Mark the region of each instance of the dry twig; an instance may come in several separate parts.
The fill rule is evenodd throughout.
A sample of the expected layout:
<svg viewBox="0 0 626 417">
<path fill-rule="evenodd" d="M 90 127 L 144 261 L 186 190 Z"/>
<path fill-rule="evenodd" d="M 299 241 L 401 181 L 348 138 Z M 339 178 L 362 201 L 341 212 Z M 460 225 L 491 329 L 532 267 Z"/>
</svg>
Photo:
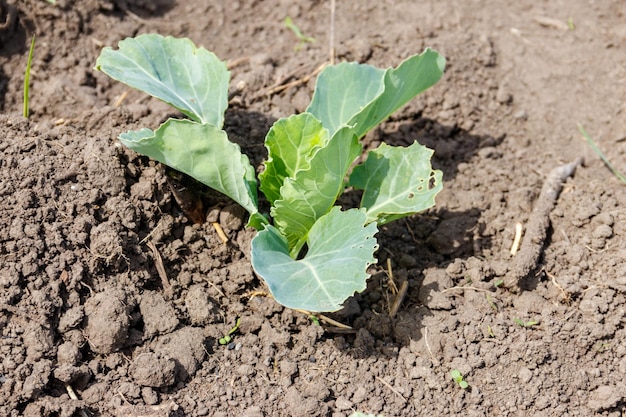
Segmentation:
<svg viewBox="0 0 626 417">
<path fill-rule="evenodd" d="M 149 240 L 146 244 L 152 251 L 156 269 L 158 273 L 162 283 L 163 288 L 166 289 L 170 288 L 170 284 L 164 266 L 162 259 L 158 250 L 156 246 L 153 241 Z"/>
<path fill-rule="evenodd" d="M 318 316 L 320 320 L 324 321 L 325 323 L 330 324 L 338 328 L 349 330 L 350 330 L 354 329 L 352 327 L 337 321 L 326 316 L 321 314 L 318 315 Z"/>
<path fill-rule="evenodd" d="M 318 74 L 328 64 L 323 62 L 316 70 L 309 74 L 301 78 L 295 80 L 291 82 L 286 83 L 284 82 L 291 77 L 284 77 L 283 81 L 275 84 L 262 91 L 256 95 L 253 99 L 256 99 L 265 96 L 270 96 L 274 94 L 278 93 L 290 88 L 307 83 L 310 79 Z"/>
<path fill-rule="evenodd" d="M 408 289 L 408 285 L 409 287 L 408 281 L 403 281 L 397 293 L 396 297 L 392 306 L 389 314 L 391 318 L 395 317 L 403 301 L 406 296 Z"/>
<path fill-rule="evenodd" d="M 70 399 L 75 400 L 79 400 L 76 394 L 71 385 L 69 385 L 69 384 L 65 386 L 66 390 L 67 391 L 70 398 Z M 82 417 L 88 417 L 88 415 L 82 408 L 81 410 L 80 408 L 79 413 L 81 416 Z"/>
<path fill-rule="evenodd" d="M 129 93 L 129 90 L 125 90 L 117 99 L 114 103 L 113 106 L 114 107 L 120 107 L 127 97 Z"/>
<path fill-rule="evenodd" d="M 225 233 L 218 222 L 212 222 L 212 226 L 213 226 L 220 239 L 222 240 L 223 244 L 227 244 L 229 240 Z"/>
<path fill-rule="evenodd" d="M 375 378 L 385 385 L 387 387 L 395 394 L 398 396 L 406 403 L 407 400 L 406 399 L 403 395 L 390 385 L 388 382 L 381 378 L 377 376 Z"/>
<path fill-rule="evenodd" d="M 434 366 L 438 366 L 439 362 L 435 357 L 430 346 L 428 339 L 428 327 L 424 327 L 424 338 L 425 344 L 431 358 L 431 362 L 432 362 Z"/>
<path fill-rule="evenodd" d="M 227 69 L 230 70 L 249 61 L 250 57 L 245 56 L 247 57 L 242 57 L 230 60 L 227 63 Z"/>
<path fill-rule="evenodd" d="M 471 286 L 454 286 L 456 287 L 451 287 L 440 291 L 440 293 L 446 293 L 450 291 L 457 290 L 471 290 L 479 292 L 491 293 L 493 291 L 487 290 L 489 289 L 484 289 Z"/>
<path fill-rule="evenodd" d="M 573 162 L 554 168 L 549 174 L 545 181 L 530 218 L 527 226 L 525 236 L 520 249 L 513 261 L 513 263 L 504 285 L 514 291 L 519 290 L 519 285 L 520 281 L 528 276 L 531 272 L 537 268 L 537 263 L 543 249 L 550 224 L 550 220 L 549 216 L 561 191 L 563 182 L 575 172 L 576 167 L 582 163 L 582 157 Z"/>
<path fill-rule="evenodd" d="M 556 276 L 552 274 L 547 271 L 545 271 L 546 275 L 550 278 L 552 282 L 555 286 L 561 293 L 563 298 L 563 301 L 568 305 L 572 304 L 571 303 L 571 299 L 570 295 L 556 280 Z"/>
<path fill-rule="evenodd" d="M 523 227 L 521 223 L 516 223 L 515 228 L 515 235 L 514 240 L 512 246 L 510 250 L 511 255 L 514 256 L 517 254 L 521 242 L 522 234 Z"/>
<path fill-rule="evenodd" d="M 315 316 L 326 323 L 334 326 L 341 329 L 352 330 L 353 328 L 347 325 L 330 318 L 324 315 L 320 314 L 314 314 L 308 311 L 299 309 L 295 309 L 297 311 L 308 316 L 309 317 L 314 315 Z"/>
<path fill-rule="evenodd" d="M 394 280 L 393 276 L 393 272 L 391 264 L 391 259 L 387 257 L 387 269 L 388 281 L 391 287 L 394 294 L 394 295 L 398 293 L 398 288 Z"/>
</svg>

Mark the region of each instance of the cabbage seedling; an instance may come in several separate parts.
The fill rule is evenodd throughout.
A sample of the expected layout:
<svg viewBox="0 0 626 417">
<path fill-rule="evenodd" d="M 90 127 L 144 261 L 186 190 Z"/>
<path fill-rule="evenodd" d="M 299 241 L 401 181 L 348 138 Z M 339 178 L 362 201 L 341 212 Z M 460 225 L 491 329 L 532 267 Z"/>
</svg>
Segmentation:
<svg viewBox="0 0 626 417">
<path fill-rule="evenodd" d="M 442 188 L 442 173 L 431 168 L 432 151 L 416 143 L 404 148 L 384 144 L 369 152 L 365 161 L 353 167 L 362 150 L 359 139 L 414 97 L 436 83 L 442 75 L 446 60 L 431 48 L 407 59 L 396 68 L 380 69 L 369 65 L 346 63 L 326 67 L 318 77 L 312 101 L 304 113 L 277 120 L 264 139 L 269 154 L 258 182 L 248 158 L 228 137 L 222 126 L 228 98 L 229 73 L 225 64 L 209 51 L 195 46 L 190 40 L 148 34 L 120 41 L 118 50 L 103 48 L 95 67 L 113 78 L 170 104 L 190 119 L 169 119 L 155 131 L 147 128 L 123 133 L 118 137 L 124 145 L 188 175 L 231 198 L 247 210 L 250 216 L 248 226 L 259 230 L 252 242 L 252 266 L 278 302 L 290 308 L 318 312 L 337 311 L 348 297 L 365 289 L 369 266 L 375 262 L 377 226 L 428 209 Z M 348 186 L 363 191 L 360 207 L 344 210 L 334 204 Z M 260 213 L 258 207 L 258 187 L 272 205 L 269 213 Z"/>
<path fill-rule="evenodd" d="M 293 48 L 297 51 L 301 49 L 306 43 L 315 43 L 316 39 L 312 37 L 305 36 L 298 27 L 289 16 L 284 19 L 284 26 L 292 31 L 298 40 L 298 44 Z"/>
<path fill-rule="evenodd" d="M 239 330 L 240 322 L 240 318 L 237 318 L 236 321 L 235 326 L 230 329 L 225 335 L 218 340 L 219 345 L 225 345 L 229 344 L 232 340 L 232 335 L 238 331 Z"/>
<path fill-rule="evenodd" d="M 458 384 L 460 388 L 464 389 L 468 389 L 469 385 L 464 379 L 462 375 L 458 369 L 454 369 L 450 371 L 450 374 L 454 382 Z"/>
</svg>

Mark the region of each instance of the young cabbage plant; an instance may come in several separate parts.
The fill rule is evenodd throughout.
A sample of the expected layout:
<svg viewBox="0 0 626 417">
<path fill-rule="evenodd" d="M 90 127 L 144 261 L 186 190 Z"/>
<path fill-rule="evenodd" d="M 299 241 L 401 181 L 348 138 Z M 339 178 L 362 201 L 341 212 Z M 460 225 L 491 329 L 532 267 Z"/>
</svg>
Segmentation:
<svg viewBox="0 0 626 417">
<path fill-rule="evenodd" d="M 318 312 L 337 311 L 348 297 L 365 289 L 368 266 L 375 262 L 377 226 L 423 211 L 434 205 L 436 196 L 442 188 L 442 173 L 431 168 L 432 151 L 416 143 L 404 148 L 384 144 L 369 152 L 364 163 L 353 166 L 362 151 L 360 139 L 395 111 L 439 80 L 445 67 L 445 59 L 430 48 L 407 59 L 397 67 L 384 70 L 363 64 L 345 63 L 326 67 L 318 77 L 312 101 L 304 113 L 277 120 L 264 139 L 268 155 L 258 182 L 248 158 L 222 129 L 228 94 L 229 74 L 225 64 L 212 53 L 197 47 L 189 40 L 149 34 L 120 41 L 118 50 L 103 48 L 95 67 L 113 78 L 168 103 L 190 119 L 169 119 L 155 131 L 146 128 L 120 134 L 119 139 L 127 147 L 187 174 L 229 197 L 244 207 L 250 215 L 248 226 L 259 230 L 252 242 L 251 257 L 254 270 L 266 283 L 275 299 L 287 307 Z M 348 186 L 363 191 L 359 207 L 346 210 L 336 206 L 336 200 Z M 271 204 L 269 216 L 258 211 L 258 188 Z"/>
</svg>

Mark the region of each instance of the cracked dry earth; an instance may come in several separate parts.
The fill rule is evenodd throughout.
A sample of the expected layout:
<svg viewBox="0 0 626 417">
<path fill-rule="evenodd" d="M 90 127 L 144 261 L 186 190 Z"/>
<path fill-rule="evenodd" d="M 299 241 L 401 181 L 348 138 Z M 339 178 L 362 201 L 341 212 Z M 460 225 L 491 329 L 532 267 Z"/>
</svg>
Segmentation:
<svg viewBox="0 0 626 417">
<path fill-rule="evenodd" d="M 444 78 L 365 138 L 367 150 L 383 142 L 406 146 L 415 140 L 434 149 L 433 165 L 444 172 L 444 189 L 432 210 L 385 226 L 378 235 L 380 247 L 367 290 L 349 300 L 344 310 L 330 316 L 352 328 L 349 332 L 312 324 L 309 318 L 260 295 L 265 288 L 249 266 L 249 244 L 254 232 L 245 228 L 244 212 L 227 200 L 210 200 L 205 215 L 224 229 L 230 244 L 223 245 L 211 223 L 195 224 L 183 214 L 170 189 L 163 167 L 120 146 L 116 138 L 120 132 L 143 126 L 154 127 L 174 113 L 167 107 L 92 70 L 100 49 L 137 34 L 150 32 L 187 37 L 231 63 L 233 97 L 225 128 L 257 167 L 264 159 L 263 135 L 276 119 L 304 110 L 310 99 L 315 79 L 267 95 L 267 89 L 306 77 L 329 58 L 329 5 L 328 1 L 58 0 L 55 6 L 39 0 L 1 0 L 0 11 L 0 416 L 348 416 L 355 410 L 387 416 L 622 416 L 626 407 L 626 297 L 625 188 L 582 139 L 576 125 L 582 124 L 618 169 L 626 170 L 625 82 L 626 78 L 626 4 L 621 1 L 385 1 L 337 2 L 335 41 L 337 59 L 389 67 L 430 45 L 449 60 Z M 516 259 L 510 253 L 517 222 L 527 231 L 550 171 L 583 157 L 548 213 L 544 237 L 525 234 L 521 243 L 541 249 L 518 292 L 499 284 L 515 274 Z M 31 80 L 31 117 L 20 117 L 23 75 L 32 33 L 38 34 Z M 297 39 L 282 23 L 287 15 L 315 42 L 295 51 Z M 395 317 L 388 315 L 395 296 L 388 268 L 396 285 L 408 282 L 408 293 Z M 216 343 L 240 317 L 242 325 L 229 347 Z M 470 387 L 464 391 L 450 378 L 449 371 L 459 369 Z"/>
</svg>

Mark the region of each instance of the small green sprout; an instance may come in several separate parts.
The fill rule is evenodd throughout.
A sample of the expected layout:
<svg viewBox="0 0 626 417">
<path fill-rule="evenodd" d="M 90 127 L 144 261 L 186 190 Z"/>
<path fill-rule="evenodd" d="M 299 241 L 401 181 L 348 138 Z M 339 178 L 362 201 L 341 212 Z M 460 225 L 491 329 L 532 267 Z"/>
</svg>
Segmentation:
<svg viewBox="0 0 626 417">
<path fill-rule="evenodd" d="M 489 324 L 487 327 L 487 332 L 489 337 L 494 338 L 495 338 L 495 335 L 491 326 Z"/>
<path fill-rule="evenodd" d="M 498 279 L 500 280 L 495 281 L 493 285 L 496 288 L 498 288 L 504 284 L 504 280 L 502 279 Z"/>
<path fill-rule="evenodd" d="M 319 326 L 320 324 L 318 317 L 314 315 L 310 315 L 309 318 L 312 322 L 315 325 Z"/>
<path fill-rule="evenodd" d="M 29 52 L 25 73 L 24 82 L 24 87 L 23 110 L 23 117 L 28 118 L 30 113 L 29 108 L 29 95 L 30 77 L 31 67 L 34 51 L 35 41 L 36 35 L 33 35 Z"/>
<path fill-rule="evenodd" d="M 571 29 L 571 31 L 575 30 L 575 25 L 572 17 L 569 17 L 567 20 L 567 25 L 570 31 Z"/>
<path fill-rule="evenodd" d="M 459 370 L 455 369 L 454 369 L 450 371 L 450 374 L 454 382 L 458 384 L 460 388 L 465 389 L 469 388 L 469 384 L 464 379 L 462 375 Z"/>
<path fill-rule="evenodd" d="M 523 327 L 527 327 L 526 328 L 534 326 L 538 324 L 539 323 L 535 320 L 530 320 L 525 322 L 520 319 L 516 318 L 512 320 L 517 324 Z"/>
<path fill-rule="evenodd" d="M 304 44 L 309 43 L 315 43 L 316 39 L 312 37 L 308 37 L 304 35 L 296 24 L 295 24 L 290 17 L 285 17 L 284 24 L 286 28 L 291 30 L 295 35 L 298 39 L 298 43 L 294 49 L 299 51 L 303 46 Z"/>
<path fill-rule="evenodd" d="M 229 344 L 232 340 L 232 337 L 231 337 L 234 333 L 238 331 L 240 324 L 240 318 L 237 318 L 236 321 L 235 326 L 228 331 L 228 333 L 218 340 L 219 344 L 221 345 L 225 345 Z"/>
</svg>

